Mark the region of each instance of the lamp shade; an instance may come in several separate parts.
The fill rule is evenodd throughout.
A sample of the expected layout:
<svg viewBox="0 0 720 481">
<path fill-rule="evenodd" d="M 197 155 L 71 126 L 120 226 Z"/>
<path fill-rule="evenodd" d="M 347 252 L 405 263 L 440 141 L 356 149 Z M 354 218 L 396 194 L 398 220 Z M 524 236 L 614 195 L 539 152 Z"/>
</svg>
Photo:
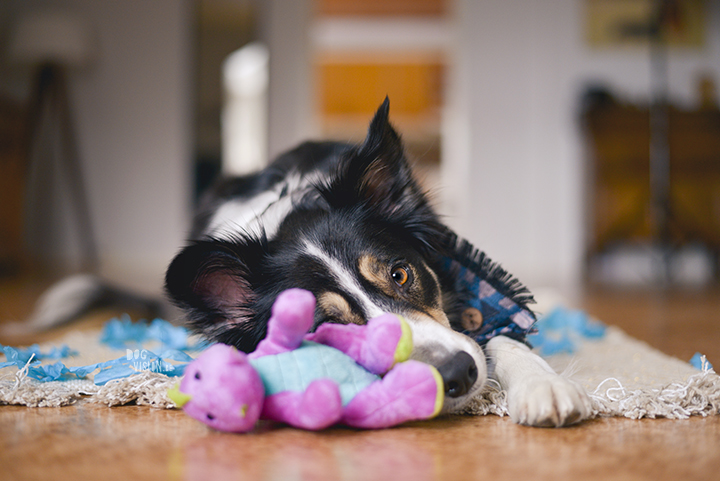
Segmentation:
<svg viewBox="0 0 720 481">
<path fill-rule="evenodd" d="M 11 58 L 19 63 L 36 64 L 48 62 L 57 63 L 67 66 L 80 66 L 89 62 L 95 54 L 95 38 L 92 30 L 86 21 L 81 17 L 70 12 L 60 11 L 39 11 L 26 14 L 20 18 L 11 37 L 9 49 Z"/>
</svg>

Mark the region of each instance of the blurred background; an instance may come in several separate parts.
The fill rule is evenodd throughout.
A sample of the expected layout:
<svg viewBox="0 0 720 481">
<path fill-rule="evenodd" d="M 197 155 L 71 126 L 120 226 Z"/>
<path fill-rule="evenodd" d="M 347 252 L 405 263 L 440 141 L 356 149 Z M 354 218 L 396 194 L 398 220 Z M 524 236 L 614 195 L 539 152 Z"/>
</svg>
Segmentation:
<svg viewBox="0 0 720 481">
<path fill-rule="evenodd" d="M 717 86 L 720 81 L 720 1 L 714 0 L 354 0 L 3 0 L 0 4 L 0 276 L 94 271 L 113 281 L 159 293 L 165 267 L 183 243 L 198 194 L 222 173 L 244 173 L 264 166 L 271 157 L 307 138 L 361 141 L 374 109 L 389 94 L 392 120 L 400 130 L 419 173 L 449 224 L 534 289 L 549 287 L 573 293 L 585 285 L 708 287 L 717 281 L 720 246 L 720 116 Z"/>
</svg>

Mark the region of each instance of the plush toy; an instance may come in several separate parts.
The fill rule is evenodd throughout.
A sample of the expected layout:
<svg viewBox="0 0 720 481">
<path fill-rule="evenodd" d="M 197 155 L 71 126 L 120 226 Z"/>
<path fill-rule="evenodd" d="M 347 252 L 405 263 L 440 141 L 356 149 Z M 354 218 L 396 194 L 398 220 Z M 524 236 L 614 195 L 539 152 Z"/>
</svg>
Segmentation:
<svg viewBox="0 0 720 481">
<path fill-rule="evenodd" d="M 168 393 L 171 399 L 189 415 L 220 431 L 245 432 L 252 430 L 259 418 L 283 422 L 304 429 L 319 430 L 336 423 L 362 428 L 384 428 L 412 420 L 428 419 L 438 414 L 443 404 L 444 394 L 442 378 L 434 367 L 417 361 L 407 360 L 412 350 L 412 337 L 409 325 L 401 318 L 390 313 L 373 319 L 366 325 L 323 324 L 312 334 L 308 334 L 314 320 L 315 298 L 309 291 L 290 289 L 280 294 L 273 307 L 267 335 L 254 352 L 247 355 L 230 346 L 219 344 L 213 345 L 187 367 L 182 382 Z"/>
</svg>

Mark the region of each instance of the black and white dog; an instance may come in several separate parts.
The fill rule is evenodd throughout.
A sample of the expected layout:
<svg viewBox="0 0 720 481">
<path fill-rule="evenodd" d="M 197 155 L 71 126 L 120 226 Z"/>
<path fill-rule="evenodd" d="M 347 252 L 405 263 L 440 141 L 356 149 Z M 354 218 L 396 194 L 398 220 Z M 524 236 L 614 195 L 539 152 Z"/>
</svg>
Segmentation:
<svg viewBox="0 0 720 481">
<path fill-rule="evenodd" d="M 472 330 L 483 319 L 480 311 L 467 310 L 456 288 L 458 271 L 447 268 L 448 251 L 457 247 L 456 237 L 443 225 L 412 175 L 400 138 L 388 121 L 389 104 L 387 98 L 373 117 L 366 140 L 358 147 L 337 143 L 305 143 L 275 160 L 269 167 L 253 175 L 223 181 L 204 199 L 196 217 L 190 244 L 175 257 L 166 273 L 166 290 L 172 300 L 186 312 L 190 327 L 208 337 L 250 352 L 263 337 L 274 299 L 284 289 L 298 287 L 312 291 L 318 300 L 315 322 L 362 323 L 387 311 L 405 316 L 412 329 L 415 348 L 411 357 L 435 365 L 443 377 L 447 394 L 443 412 L 459 412 L 480 392 L 490 376 L 506 390 L 510 415 L 518 423 L 536 426 L 561 426 L 577 422 L 590 415 L 589 399 L 581 387 L 557 374 L 523 343 L 502 335 L 494 336 L 483 347 L 460 331 Z M 493 278 L 489 283 L 523 310 L 532 296 L 482 254 L 474 255 L 475 267 Z"/>
</svg>

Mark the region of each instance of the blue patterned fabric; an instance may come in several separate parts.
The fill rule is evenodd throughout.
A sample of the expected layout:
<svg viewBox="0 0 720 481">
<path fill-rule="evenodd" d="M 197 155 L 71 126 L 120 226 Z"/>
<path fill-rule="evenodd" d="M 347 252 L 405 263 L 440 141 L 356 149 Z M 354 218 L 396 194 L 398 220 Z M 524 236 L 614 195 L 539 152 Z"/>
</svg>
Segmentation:
<svg viewBox="0 0 720 481">
<path fill-rule="evenodd" d="M 494 287 L 476 271 L 480 270 L 465 267 L 455 260 L 448 259 L 447 269 L 456 274 L 456 288 L 464 302 L 464 308 L 475 307 L 482 315 L 482 324 L 479 329 L 472 331 L 460 331 L 474 339 L 478 344 L 484 345 L 493 337 L 501 335 L 525 342 L 527 335 L 534 332 L 535 316 L 530 310 L 521 306 L 517 303 Z"/>
</svg>

